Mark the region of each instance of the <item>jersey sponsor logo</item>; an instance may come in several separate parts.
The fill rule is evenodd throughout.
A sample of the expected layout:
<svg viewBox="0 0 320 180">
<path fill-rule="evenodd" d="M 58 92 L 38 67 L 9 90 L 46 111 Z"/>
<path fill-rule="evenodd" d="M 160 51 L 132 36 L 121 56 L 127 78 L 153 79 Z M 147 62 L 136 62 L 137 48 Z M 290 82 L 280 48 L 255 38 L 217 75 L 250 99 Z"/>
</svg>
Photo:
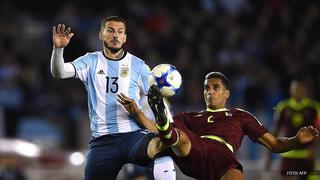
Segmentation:
<svg viewBox="0 0 320 180">
<path fill-rule="evenodd" d="M 232 113 L 228 112 L 225 112 L 225 116 L 232 117 Z"/>
<path fill-rule="evenodd" d="M 129 75 L 129 68 L 125 66 L 123 67 L 121 67 L 120 72 L 120 76 L 123 77 L 128 77 Z"/>
<path fill-rule="evenodd" d="M 207 119 L 208 124 L 209 123 L 213 123 L 214 121 L 213 116 L 209 116 Z"/>
<path fill-rule="evenodd" d="M 98 71 L 97 74 L 105 74 L 103 70 L 102 69 Z"/>
</svg>

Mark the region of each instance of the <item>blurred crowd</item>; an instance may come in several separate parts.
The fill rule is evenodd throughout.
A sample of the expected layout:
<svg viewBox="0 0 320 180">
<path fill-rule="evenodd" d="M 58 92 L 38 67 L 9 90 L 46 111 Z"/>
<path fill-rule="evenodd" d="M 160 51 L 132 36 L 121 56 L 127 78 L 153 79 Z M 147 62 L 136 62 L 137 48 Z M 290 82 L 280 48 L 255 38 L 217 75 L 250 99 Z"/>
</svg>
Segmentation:
<svg viewBox="0 0 320 180">
<path fill-rule="evenodd" d="M 89 135 L 86 94 L 84 86 L 80 81 L 53 79 L 50 70 L 50 59 L 52 48 L 51 29 L 58 23 L 65 23 L 75 34 L 65 52 L 65 61 L 71 61 L 87 52 L 101 50 L 102 44 L 98 38 L 101 19 L 111 15 L 117 15 L 126 18 L 128 39 L 125 49 L 144 60 L 151 68 L 162 63 L 174 64 L 183 76 L 183 84 L 178 94 L 170 99 L 175 112 L 186 110 L 193 111 L 200 110 L 204 107 L 202 85 L 204 75 L 210 71 L 221 71 L 230 78 L 232 85 L 230 107 L 239 107 L 257 115 L 268 129 L 272 127 L 273 107 L 281 100 L 288 97 L 288 86 L 292 77 L 301 76 L 307 80 L 312 90 L 311 97 L 320 100 L 320 80 L 320 2 L 315 0 L 302 1 L 296 0 L 179 0 L 175 1 L 165 0 L 127 0 L 111 1 L 85 0 L 64 1 L 60 0 L 50 1 L 32 0 L 28 1 L 6 0 L 0 3 L 0 137 L 42 138 L 49 139 L 51 143 L 67 149 L 78 149 L 86 146 Z"/>
</svg>

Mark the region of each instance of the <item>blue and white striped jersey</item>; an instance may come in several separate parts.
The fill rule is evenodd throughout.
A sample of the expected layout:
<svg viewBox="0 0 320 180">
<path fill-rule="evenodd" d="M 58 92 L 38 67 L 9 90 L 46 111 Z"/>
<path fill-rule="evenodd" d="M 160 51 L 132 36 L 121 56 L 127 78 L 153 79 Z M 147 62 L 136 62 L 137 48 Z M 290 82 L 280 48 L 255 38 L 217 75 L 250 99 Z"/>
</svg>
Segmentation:
<svg viewBox="0 0 320 180">
<path fill-rule="evenodd" d="M 88 104 L 91 132 L 92 130 L 92 136 L 97 137 L 108 134 L 121 133 L 134 131 L 140 129 L 135 120 L 129 114 L 121 104 L 117 102 L 117 94 L 122 92 L 130 98 L 133 98 L 139 106 L 140 97 L 141 93 L 146 95 L 149 88 L 148 79 L 151 71 L 144 61 L 127 52 L 123 58 L 119 60 L 112 60 L 105 57 L 101 51 L 90 53 L 88 53 L 72 62 L 76 70 L 76 77 L 84 82 L 88 95 Z"/>
</svg>

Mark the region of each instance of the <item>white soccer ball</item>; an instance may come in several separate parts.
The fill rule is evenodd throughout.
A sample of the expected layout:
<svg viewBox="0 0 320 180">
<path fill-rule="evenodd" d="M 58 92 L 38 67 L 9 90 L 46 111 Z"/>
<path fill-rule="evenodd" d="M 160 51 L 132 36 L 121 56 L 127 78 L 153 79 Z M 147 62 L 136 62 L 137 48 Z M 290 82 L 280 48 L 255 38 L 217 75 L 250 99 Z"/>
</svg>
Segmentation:
<svg viewBox="0 0 320 180">
<path fill-rule="evenodd" d="M 177 91 L 180 87 L 182 83 L 182 78 L 180 73 L 179 72 L 176 68 L 176 67 L 170 64 L 160 64 L 158 65 L 152 69 L 151 74 L 152 74 L 149 79 L 149 82 L 150 86 L 153 85 L 157 85 L 163 97 L 170 97 L 176 94 Z"/>
</svg>

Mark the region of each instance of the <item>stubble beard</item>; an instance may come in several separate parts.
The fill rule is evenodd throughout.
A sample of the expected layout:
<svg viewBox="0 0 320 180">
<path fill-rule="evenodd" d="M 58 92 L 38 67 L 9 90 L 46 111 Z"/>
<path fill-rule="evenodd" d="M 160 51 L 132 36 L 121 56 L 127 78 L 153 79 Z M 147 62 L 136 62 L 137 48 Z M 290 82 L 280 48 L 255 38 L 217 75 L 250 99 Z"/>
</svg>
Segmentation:
<svg viewBox="0 0 320 180">
<path fill-rule="evenodd" d="M 119 48 L 110 47 L 106 41 L 103 41 L 104 47 L 110 51 L 111 53 L 115 54 L 119 52 L 123 49 L 123 43 L 122 46 Z"/>
</svg>

